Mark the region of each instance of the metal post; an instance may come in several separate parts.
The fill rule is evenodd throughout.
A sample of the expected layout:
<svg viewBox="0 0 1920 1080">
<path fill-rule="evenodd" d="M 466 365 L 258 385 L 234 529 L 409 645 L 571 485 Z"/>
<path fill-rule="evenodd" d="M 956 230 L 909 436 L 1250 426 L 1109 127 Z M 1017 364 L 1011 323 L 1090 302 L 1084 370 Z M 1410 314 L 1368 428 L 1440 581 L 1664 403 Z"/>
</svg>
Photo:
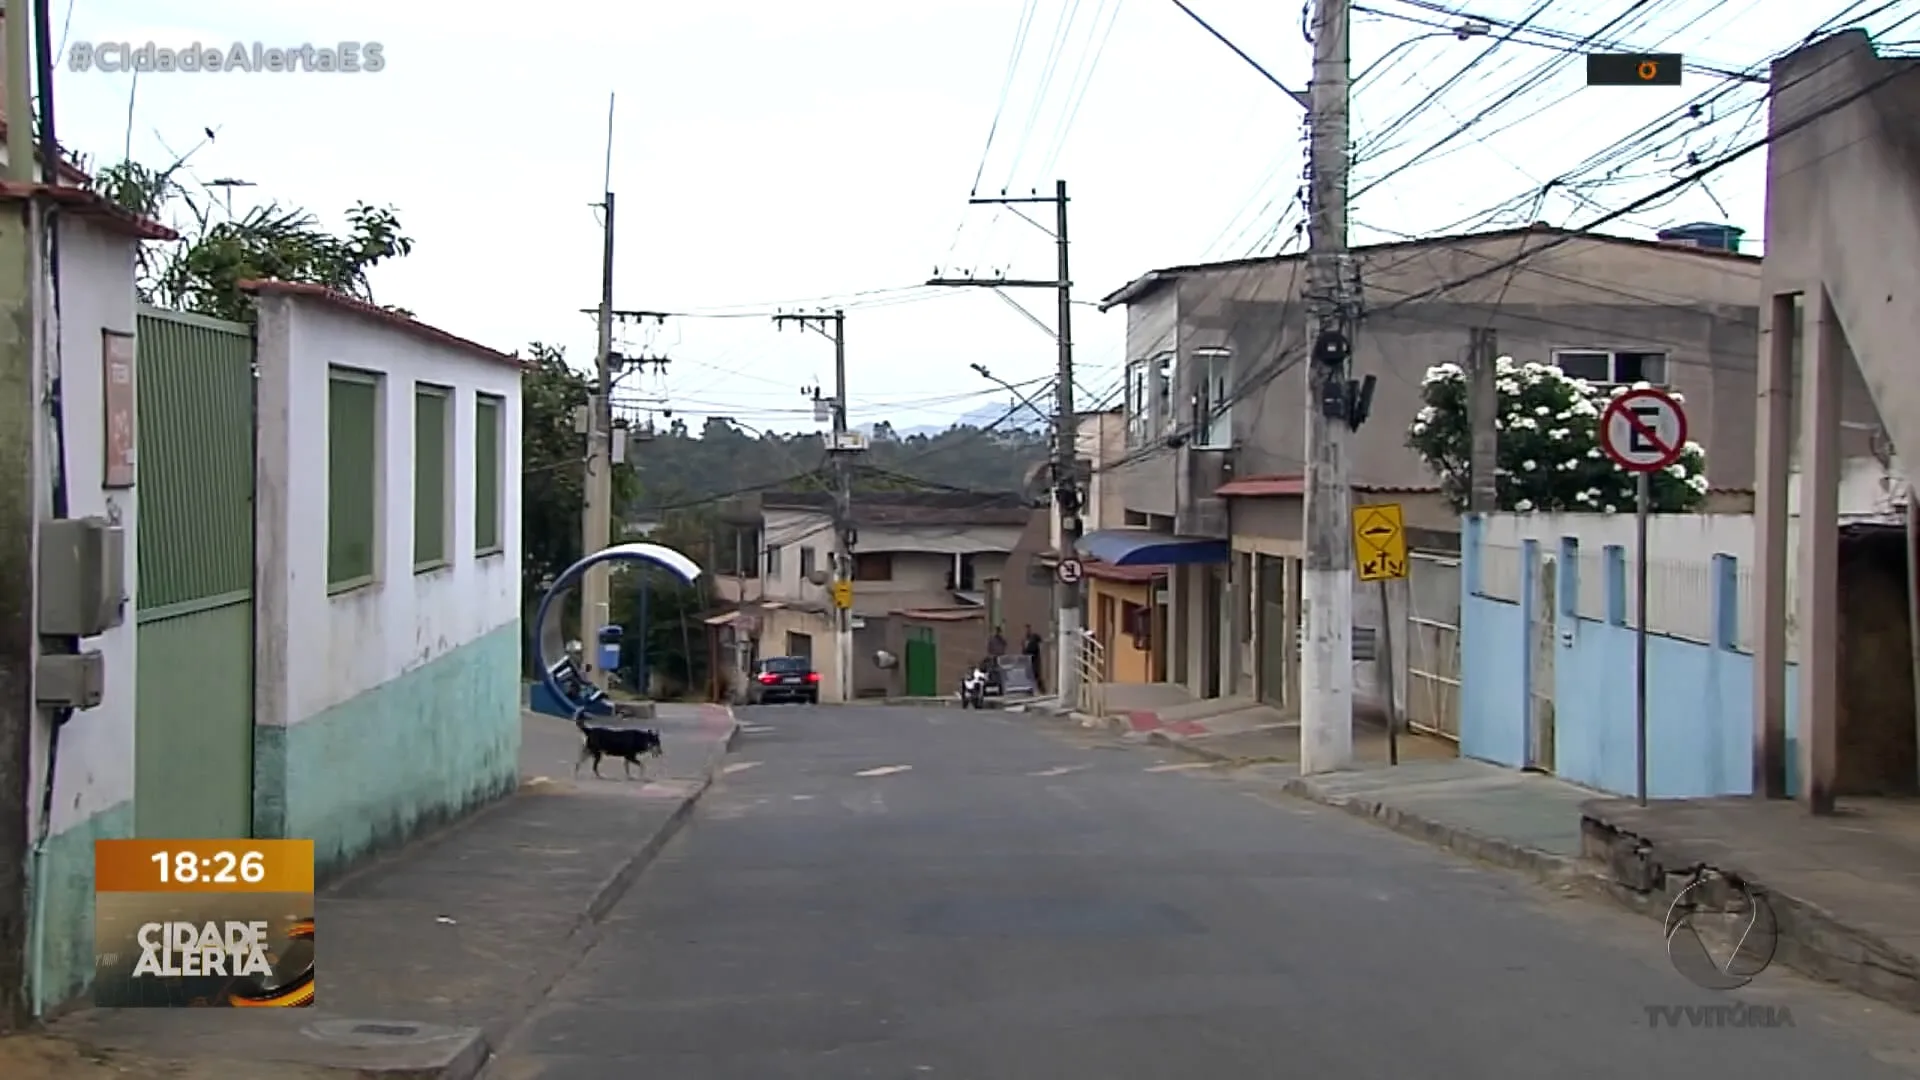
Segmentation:
<svg viewBox="0 0 1920 1080">
<path fill-rule="evenodd" d="M 1304 511 L 1306 544 L 1303 592 L 1305 643 L 1302 668 L 1301 773 L 1310 774 L 1346 768 L 1352 761 L 1352 554 L 1349 535 L 1350 495 L 1346 399 L 1352 323 L 1347 295 L 1349 118 L 1348 0 L 1315 0 L 1313 15 L 1314 61 L 1310 97 L 1309 301 L 1316 314 L 1315 356 L 1309 365 L 1305 445 L 1307 480 Z"/>
<path fill-rule="evenodd" d="M 1651 506 L 1651 476 L 1646 470 L 1636 473 L 1636 587 L 1635 636 L 1635 725 L 1636 795 L 1638 803 L 1643 806 L 1648 802 L 1648 733 L 1647 707 L 1648 687 L 1647 660 L 1648 639 L 1647 626 L 1648 588 L 1648 531 Z"/>
<path fill-rule="evenodd" d="M 1381 673 L 1386 695 L 1388 757 L 1390 765 L 1397 765 L 1399 761 L 1398 732 L 1400 721 L 1396 692 L 1397 688 L 1393 649 L 1392 620 L 1388 581 L 1384 578 L 1378 582 L 1381 614 L 1378 642 L 1379 652 L 1375 669 Z"/>
</svg>

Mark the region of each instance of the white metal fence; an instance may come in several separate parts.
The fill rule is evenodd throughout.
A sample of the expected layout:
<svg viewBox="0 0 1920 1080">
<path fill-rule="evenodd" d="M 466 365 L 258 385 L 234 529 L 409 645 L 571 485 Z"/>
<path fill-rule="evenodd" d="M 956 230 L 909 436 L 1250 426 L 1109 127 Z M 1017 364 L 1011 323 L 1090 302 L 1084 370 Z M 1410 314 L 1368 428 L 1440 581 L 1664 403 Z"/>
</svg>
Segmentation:
<svg viewBox="0 0 1920 1080">
<path fill-rule="evenodd" d="M 1079 675 L 1078 701 L 1073 704 L 1082 712 L 1093 717 L 1106 716 L 1104 685 L 1107 670 L 1104 646 L 1093 632 L 1082 630 L 1079 636 L 1076 658 Z"/>
<path fill-rule="evenodd" d="M 1460 560 L 1456 557 L 1415 551 L 1411 554 L 1408 598 L 1407 701 L 1406 723 L 1411 728 L 1457 741 L 1459 736 L 1459 630 L 1461 597 Z"/>
</svg>

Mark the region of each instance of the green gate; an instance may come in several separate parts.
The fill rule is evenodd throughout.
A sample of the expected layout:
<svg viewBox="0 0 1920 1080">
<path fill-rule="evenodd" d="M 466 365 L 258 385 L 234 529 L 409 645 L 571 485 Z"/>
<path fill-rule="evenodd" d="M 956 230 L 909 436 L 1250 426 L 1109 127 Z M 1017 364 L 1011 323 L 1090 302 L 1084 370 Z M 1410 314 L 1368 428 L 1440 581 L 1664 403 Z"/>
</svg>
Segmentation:
<svg viewBox="0 0 1920 1080">
<path fill-rule="evenodd" d="M 142 307 L 137 318 L 137 655 L 135 797 L 136 835 L 143 838 L 244 837 L 252 834 L 253 703 L 254 381 L 252 333 L 246 325 Z"/>
<path fill-rule="evenodd" d="M 911 697 L 938 697 L 937 654 L 932 631 L 925 627 L 906 627 L 905 654 L 904 659 L 906 694 Z"/>
</svg>

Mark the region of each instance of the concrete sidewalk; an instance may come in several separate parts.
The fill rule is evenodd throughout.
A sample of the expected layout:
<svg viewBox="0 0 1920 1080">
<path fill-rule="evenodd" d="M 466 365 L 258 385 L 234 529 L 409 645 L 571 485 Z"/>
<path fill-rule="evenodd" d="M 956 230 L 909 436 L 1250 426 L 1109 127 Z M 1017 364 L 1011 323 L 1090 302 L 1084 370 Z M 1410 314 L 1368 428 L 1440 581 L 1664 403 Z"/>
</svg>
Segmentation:
<svg viewBox="0 0 1920 1080">
<path fill-rule="evenodd" d="M 142 1069 L 177 1060 L 253 1080 L 335 1075 L 464 1079 L 476 1075 L 495 1047 L 592 944 L 599 920 L 631 886 L 691 812 L 736 736 L 738 726 L 724 707 L 663 705 L 650 725 L 662 732 L 665 755 L 649 762 L 645 780 L 623 780 L 620 762 L 603 763 L 604 779 L 571 775 L 581 740 L 569 722 L 528 713 L 523 716 L 522 787 L 517 794 L 346 878 L 316 898 L 321 935 L 317 1006 L 299 1010 L 86 1010 L 54 1022 L 48 1034 L 127 1065 L 120 1077 L 195 1075 Z M 11 1070 L 0 1048 L 0 1074 L 28 1076 Z"/>
</svg>

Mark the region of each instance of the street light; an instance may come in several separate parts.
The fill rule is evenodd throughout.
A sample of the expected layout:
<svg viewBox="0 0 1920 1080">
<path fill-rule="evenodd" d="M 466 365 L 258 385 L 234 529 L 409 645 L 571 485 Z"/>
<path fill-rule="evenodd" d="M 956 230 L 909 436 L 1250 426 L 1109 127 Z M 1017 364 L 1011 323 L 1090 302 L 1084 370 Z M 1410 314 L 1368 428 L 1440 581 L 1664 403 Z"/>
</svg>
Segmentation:
<svg viewBox="0 0 1920 1080">
<path fill-rule="evenodd" d="M 976 362 L 969 365 L 973 370 L 984 378 L 1005 389 L 1044 423 L 1052 418 L 1046 411 L 1039 408 L 1031 399 L 1009 383 L 996 377 L 982 364 Z"/>
<path fill-rule="evenodd" d="M 1491 25 L 1484 20 L 1468 19 L 1448 30 L 1418 35 L 1402 40 L 1387 50 L 1352 80 L 1353 85 L 1358 85 L 1385 61 L 1402 49 L 1417 42 L 1450 36 L 1461 41 L 1490 34 Z"/>
</svg>

